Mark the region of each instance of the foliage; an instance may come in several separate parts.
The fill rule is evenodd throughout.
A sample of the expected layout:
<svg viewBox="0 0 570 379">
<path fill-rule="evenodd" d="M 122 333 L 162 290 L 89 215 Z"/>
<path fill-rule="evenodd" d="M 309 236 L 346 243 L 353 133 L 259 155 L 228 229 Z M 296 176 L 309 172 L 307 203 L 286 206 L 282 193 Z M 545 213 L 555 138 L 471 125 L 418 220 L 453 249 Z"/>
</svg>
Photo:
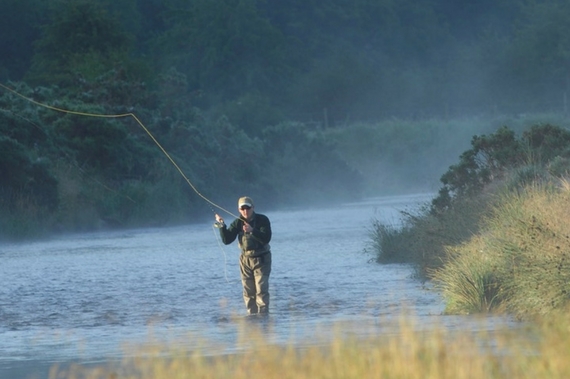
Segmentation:
<svg viewBox="0 0 570 379">
<path fill-rule="evenodd" d="M 481 232 L 481 221 L 498 200 L 496 194 L 502 191 L 517 193 L 527 186 L 537 183 L 547 183 L 553 180 L 552 174 L 568 172 L 568 168 L 565 164 L 568 154 L 567 146 L 570 133 L 565 129 L 548 124 L 540 124 L 532 126 L 523 132 L 520 138 L 516 137 L 513 131 L 506 127 L 501 128 L 491 135 L 476 136 L 472 138 L 472 148 L 461 154 L 459 163 L 451 166 L 441 179 L 443 185 L 438 194 L 421 215 L 403 214 L 404 224 L 400 227 L 391 227 L 378 223 L 374 226 L 371 236 L 378 255 L 378 262 L 414 262 L 420 277 L 430 278 L 434 271 L 447 265 L 449 257 L 447 252 L 450 247 L 462 245 L 473 236 Z"/>
<path fill-rule="evenodd" d="M 117 62 L 126 61 L 131 43 L 130 37 L 122 28 L 120 23 L 98 4 L 90 1 L 76 0 L 59 0 L 54 11 L 53 21 L 45 26 L 41 37 L 36 43 L 36 52 L 28 78 L 31 82 L 71 85 L 78 80 L 91 80 L 114 67 Z"/>
<path fill-rule="evenodd" d="M 402 212 L 402 225 L 394 226 L 386 225 L 379 222 L 374 223 L 370 236 L 376 248 L 378 263 L 414 263 L 417 278 L 424 280 L 431 279 L 434 271 L 446 264 L 447 260 L 447 247 L 461 244 L 480 231 L 480 221 L 494 202 L 493 194 L 479 194 L 479 195 L 466 198 L 456 203 L 447 211 L 437 215 L 432 213 L 427 205 L 417 214 Z"/>
<path fill-rule="evenodd" d="M 40 0 L 5 0 L 0 3 L 0 14 L 2 14 L 2 23 L 0 23 L 0 50 L 3 56 L 0 59 L 0 81 L 4 82 L 9 79 L 21 78 L 25 74 L 29 67 L 31 58 L 33 54 L 33 42 L 39 38 L 40 34 L 40 30 L 39 23 L 45 18 L 42 14 L 42 7 L 44 2 Z"/>
<path fill-rule="evenodd" d="M 437 186 L 437 179 L 464 148 L 468 147 L 468 137 L 487 128 L 486 123 L 472 119 L 447 121 L 435 119 L 413 121 L 396 119 L 367 123 L 350 123 L 336 127 L 330 127 L 322 130 L 323 135 L 333 143 L 342 157 L 350 166 L 358 168 L 365 175 L 365 187 L 368 191 L 367 195 L 374 196 L 380 193 L 385 194 L 400 193 L 404 190 L 408 193 L 430 191 Z"/>
<path fill-rule="evenodd" d="M 143 78 L 147 85 L 156 86 L 159 76 L 174 68 L 186 76 L 187 83 L 180 96 L 189 97 L 205 111 L 216 111 L 215 118 L 219 118 L 225 110 L 222 104 L 233 104 L 253 97 L 260 106 L 270 105 L 274 110 L 263 121 L 259 115 L 255 122 L 274 125 L 274 113 L 284 113 L 284 120 L 307 121 L 327 109 L 331 124 L 351 120 L 366 121 L 392 117 L 446 117 L 510 112 L 514 114 L 547 111 L 565 111 L 564 93 L 568 91 L 568 70 L 566 63 L 569 45 L 567 37 L 568 5 L 565 1 L 527 2 L 508 0 L 478 2 L 438 0 L 420 2 L 409 0 L 356 1 L 332 0 L 325 3 L 312 1 L 240 0 L 191 1 L 121 0 L 59 0 L 52 2 L 6 0 L 0 6 L 5 19 L 0 31 L 4 38 L 0 46 L 5 53 L 0 59 L 0 76 L 5 79 L 19 80 L 23 78 L 37 85 L 60 84 L 73 91 L 84 79 L 90 80 L 121 66 L 130 77 Z M 246 111 L 255 114 L 255 104 L 249 104 Z M 245 128 L 245 124 L 230 117 L 231 122 Z"/>
<path fill-rule="evenodd" d="M 49 171 L 49 167 L 48 163 L 40 159 L 33 161 L 28 156 L 25 148 L 16 141 L 8 137 L 0 136 L 0 174 L 3 179 L 3 184 L 0 190 L 3 199 L 2 206 L 10 209 L 14 209 L 14 203 L 10 200 L 20 196 L 27 197 L 31 197 L 38 206 L 53 211 L 57 206 L 58 202 L 56 185 L 56 181 Z"/>
<path fill-rule="evenodd" d="M 446 264 L 435 273 L 435 279 L 443 290 L 448 312 L 487 312 L 500 307 L 522 318 L 540 314 L 546 314 L 566 307 L 570 301 L 567 277 L 570 275 L 568 229 L 566 220 L 570 205 L 570 200 L 567 190 L 554 189 L 550 186 L 532 185 L 517 193 L 508 192 L 502 196 L 490 217 L 486 218 L 482 232 L 464 244 L 450 248 L 451 257 Z M 476 291 L 467 292 L 470 288 Z"/>
<path fill-rule="evenodd" d="M 157 53 L 161 56 L 172 57 L 167 66 L 173 65 L 187 76 L 189 88 L 193 91 L 201 91 L 207 102 L 212 105 L 238 97 L 257 90 L 265 92 L 283 83 L 279 74 L 283 67 L 286 57 L 283 51 L 282 35 L 258 10 L 256 0 L 237 1 L 233 0 L 200 0 L 189 3 L 172 1 L 166 16 L 173 27 L 157 39 L 156 45 Z"/>
<path fill-rule="evenodd" d="M 509 76 L 512 81 L 512 91 L 511 96 L 517 98 L 521 101 L 530 101 L 535 100 L 531 103 L 534 107 L 541 106 L 537 102 L 536 93 L 543 93 L 548 101 L 556 101 L 554 88 L 559 88 L 563 91 L 567 91 L 570 72 L 567 65 L 570 48 L 569 29 L 567 19 L 570 9 L 568 2 L 561 0 L 554 0 L 546 2 L 526 2 L 521 8 L 522 12 L 517 22 L 517 29 L 513 36 L 511 45 L 506 49 L 511 67 Z"/>
<path fill-rule="evenodd" d="M 524 132 L 521 138 L 517 139 L 513 131 L 506 127 L 503 127 L 491 135 L 474 136 L 471 143 L 472 148 L 461 154 L 458 164 L 452 165 L 449 169 L 441 178 L 442 186 L 437 197 L 432 201 L 432 209 L 434 213 L 443 212 L 453 205 L 453 202 L 482 192 L 485 187 L 491 182 L 503 179 L 506 173 L 522 166 L 527 165 L 538 164 L 542 166 L 559 156 L 564 157 L 569 155 L 568 142 L 570 142 L 570 131 L 549 124 L 533 125 L 529 130 Z"/>
<path fill-rule="evenodd" d="M 501 261 L 502 257 L 497 257 L 488 253 L 485 238 L 476 235 L 466 243 L 448 247 L 445 266 L 439 268 L 433 275 L 436 286 L 441 291 L 446 303 L 445 314 L 468 314 L 496 312 L 504 308 L 505 292 L 500 283 L 500 275 L 499 270 L 507 263 Z"/>
<path fill-rule="evenodd" d="M 13 84 L 18 92 L 43 104 L 54 104 L 59 111 L 33 104 L 9 92 L 0 97 L 0 104 L 11 108 L 0 115 L 0 130 L 6 134 L 3 161 L 6 180 L 1 187 L 7 197 L 26 183 L 30 205 L 46 211 L 45 223 L 37 226 L 45 230 L 80 231 L 111 227 L 153 226 L 185 222 L 195 219 L 191 214 L 207 214 L 208 206 L 197 193 L 213 200 L 247 193 L 261 202 L 277 206 L 293 202 L 305 204 L 332 199 L 360 197 L 361 175 L 343 161 L 330 141 L 304 124 L 282 125 L 267 129 L 258 137 L 252 137 L 224 117 L 214 120 L 204 117 L 198 109 L 180 109 L 174 118 L 160 114 L 167 104 L 160 104 L 158 109 L 150 109 L 139 106 L 148 134 L 127 113 L 118 113 L 131 102 L 144 103 L 153 95 L 124 96 L 113 90 L 120 87 L 121 79 L 107 89 L 107 74 L 98 79 L 83 85 L 87 92 L 65 93 L 57 87 L 39 87 L 32 89 L 23 84 Z M 30 214 L 22 208 L 8 208 L 7 203 L 1 206 L 8 220 L 17 218 L 16 214 Z M 184 178 L 162 153 L 167 153 L 181 170 Z M 50 207 L 45 208 L 46 199 L 52 199 Z M 82 114 L 71 114 L 60 110 L 71 110 Z M 305 197 L 312 192 L 318 193 L 316 197 Z M 31 165 L 31 156 L 38 161 Z M 156 140 L 164 150 L 159 149 Z"/>
<path fill-rule="evenodd" d="M 112 115 L 134 113 L 142 120 L 199 188 L 216 199 L 247 191 L 277 205 L 305 197 L 304 192 L 344 198 L 397 191 L 404 185 L 410 190 L 431 187 L 432 176 L 439 174 L 464 146 L 463 132 L 473 134 L 495 130 L 481 121 L 465 122 L 465 117 L 510 111 L 506 124 L 513 125 L 531 120 L 518 114 L 524 111 L 564 110 L 563 94 L 567 89 L 564 68 L 566 4 L 558 0 L 541 3 L 506 0 L 476 4 L 463 1 L 328 1 L 224 0 L 206 1 L 106 0 L 6 1 L 0 7 L 7 21 L 0 26 L 6 52 L 0 59 L 0 78 L 26 79 L 26 83 L 11 82 L 16 90 L 36 101 L 83 112 Z M 59 210 L 47 217 L 53 228 L 73 228 L 73 212 L 86 214 L 76 225 L 87 228 L 108 224 L 131 225 L 189 219 L 183 208 L 201 209 L 200 200 L 167 162 L 152 140 L 131 118 L 91 119 L 62 114 L 36 106 L 14 95 L 1 96 L 0 133 L 20 144 L 31 165 L 25 174 L 58 190 L 45 192 Z M 517 139 L 506 131 L 479 138 L 456 166 L 443 177 L 444 187 L 433 209 L 445 209 L 460 196 L 483 188 L 508 166 L 537 165 L 537 170 L 519 170 L 520 181 L 543 175 L 541 160 L 550 162 L 550 173 L 564 172 L 566 138 L 563 133 L 543 128 Z M 39 207 L 51 202 L 29 189 L 25 200 Z M 82 187 L 66 199 L 62 183 Z M 167 194 L 176 206 L 168 207 L 162 194 Z M 556 141 L 561 145 L 552 150 L 534 145 L 547 146 Z M 449 120 L 447 116 L 462 115 L 462 121 Z M 408 177 L 420 184 L 410 187 Z"/>
<path fill-rule="evenodd" d="M 559 179 L 551 175 L 568 173 L 568 150 L 570 134 L 568 130 L 548 124 L 538 124 L 526 129 L 518 139 L 506 126 L 489 136 L 475 136 L 472 140 L 472 148 L 460 155 L 460 164 L 452 165 L 447 173 L 442 176 L 444 186 L 429 208 L 419 215 L 404 214 L 404 224 L 399 228 L 392 228 L 379 223 L 375 224 L 371 237 L 380 262 L 414 262 L 421 277 L 435 279 L 447 302 L 446 311 L 450 313 L 468 313 L 506 310 L 522 318 L 550 312 L 566 307 L 569 299 L 566 277 L 570 274 L 566 264 L 567 256 L 565 248 L 570 231 L 565 229 L 569 191 L 554 188 Z"/>
</svg>

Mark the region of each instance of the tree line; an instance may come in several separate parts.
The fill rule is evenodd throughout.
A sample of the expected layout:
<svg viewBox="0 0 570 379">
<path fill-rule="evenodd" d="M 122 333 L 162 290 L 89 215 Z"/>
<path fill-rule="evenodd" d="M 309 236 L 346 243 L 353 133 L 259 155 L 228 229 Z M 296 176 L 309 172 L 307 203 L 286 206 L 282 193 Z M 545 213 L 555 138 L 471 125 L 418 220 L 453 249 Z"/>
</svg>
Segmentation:
<svg viewBox="0 0 570 379">
<path fill-rule="evenodd" d="M 570 5 L 563 1 L 534 2 L 507 0 L 477 2 L 459 1 L 332 0 L 325 2 L 290 0 L 96 0 L 4 0 L 0 5 L 3 21 L 0 25 L 0 81 L 31 100 L 63 109 L 101 115 L 136 113 L 198 188 L 217 200 L 249 194 L 268 204 L 297 204 L 359 197 L 374 178 L 366 173 L 371 163 L 362 166 L 363 146 L 378 141 L 374 154 L 384 155 L 382 166 L 401 162 L 403 150 L 431 156 L 445 141 L 434 137 L 450 125 L 428 129 L 404 123 L 394 126 L 394 119 L 420 120 L 444 117 L 541 112 L 562 108 L 568 82 L 566 57 L 570 42 L 565 38 Z M 103 226 L 162 225 L 195 220 L 211 209 L 190 188 L 141 128 L 130 118 L 83 117 L 42 107 L 3 89 L 0 95 L 0 169 L 3 179 L 0 189 L 0 226 L 2 236 L 22 237 L 55 230 L 91 230 Z M 390 145 L 385 138 L 397 136 L 398 145 Z M 233 202 L 221 204 L 233 208 Z"/>
<path fill-rule="evenodd" d="M 32 85 L 55 84 L 73 88 L 80 79 L 93 79 L 113 68 L 123 68 L 130 81 L 139 80 L 161 93 L 163 101 L 186 102 L 215 113 L 228 115 L 243 128 L 256 132 L 266 124 L 285 119 L 303 120 L 321 115 L 326 108 L 332 122 L 353 119 L 442 115 L 456 110 L 473 114 L 496 111 L 525 113 L 563 106 L 570 79 L 567 62 L 570 6 L 566 1 L 487 0 L 479 2 L 442 0 L 417 1 L 409 0 L 333 0 L 325 2 L 290 0 L 150 0 L 58 0 L 51 2 L 36 0 L 5 0 L 0 6 L 4 21 L 0 27 L 1 42 L 0 75 L 3 81 L 24 79 Z"/>
</svg>

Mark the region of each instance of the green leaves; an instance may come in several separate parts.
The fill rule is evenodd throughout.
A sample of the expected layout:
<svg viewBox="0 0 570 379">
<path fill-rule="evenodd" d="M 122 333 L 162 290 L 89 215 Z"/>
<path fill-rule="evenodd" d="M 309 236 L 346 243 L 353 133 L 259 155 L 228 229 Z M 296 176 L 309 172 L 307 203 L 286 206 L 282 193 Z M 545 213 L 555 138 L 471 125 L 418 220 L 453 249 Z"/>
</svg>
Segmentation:
<svg viewBox="0 0 570 379">
<path fill-rule="evenodd" d="M 252 91 L 274 89 L 282 82 L 279 73 L 284 70 L 285 51 L 283 49 L 283 37 L 280 31 L 276 28 L 259 12 L 256 0 L 200 0 L 182 4 L 182 9 L 172 6 L 169 16 L 169 21 L 173 26 L 165 33 L 157 39 L 157 53 L 164 56 L 188 77 L 190 89 L 202 91 L 210 102 L 230 100 Z"/>
<path fill-rule="evenodd" d="M 45 207 L 52 211 L 56 208 L 58 202 L 57 191 L 57 181 L 49 172 L 50 165 L 44 160 L 40 159 L 32 161 L 25 147 L 16 141 L 8 137 L 0 136 L 0 177 L 2 177 L 2 183 L 0 186 L 0 208 L 10 209 L 14 209 L 14 200 L 22 198 L 26 198 L 31 204 L 36 204 L 40 207 Z"/>
<path fill-rule="evenodd" d="M 556 158 L 559 162 L 561 157 L 568 157 L 570 153 L 570 131 L 547 123 L 533 126 L 523 133 L 521 138 L 517 139 L 514 132 L 505 126 L 490 135 L 474 136 L 471 143 L 472 148 L 462 153 L 458 163 L 451 166 L 441 178 L 443 185 L 439 192 L 439 196 L 432 202 L 432 211 L 436 213 L 444 211 L 449 208 L 454 200 L 481 193 L 485 188 L 485 186 L 495 180 L 503 179 L 508 172 L 517 172 L 522 183 L 529 181 L 524 177 L 530 175 L 536 179 L 540 178 L 540 171 L 537 167 L 546 167 Z M 526 168 L 532 170 L 524 170 L 520 168 Z"/>
<path fill-rule="evenodd" d="M 90 1 L 78 0 L 60 0 L 54 10 L 52 21 L 45 26 L 43 35 L 36 43 L 36 53 L 34 57 L 32 67 L 28 77 L 31 81 L 43 83 L 70 83 L 73 79 L 82 78 L 93 79 L 114 67 L 117 63 L 128 59 L 128 53 L 131 46 L 131 38 L 123 29 L 120 23 L 98 4 Z"/>
</svg>

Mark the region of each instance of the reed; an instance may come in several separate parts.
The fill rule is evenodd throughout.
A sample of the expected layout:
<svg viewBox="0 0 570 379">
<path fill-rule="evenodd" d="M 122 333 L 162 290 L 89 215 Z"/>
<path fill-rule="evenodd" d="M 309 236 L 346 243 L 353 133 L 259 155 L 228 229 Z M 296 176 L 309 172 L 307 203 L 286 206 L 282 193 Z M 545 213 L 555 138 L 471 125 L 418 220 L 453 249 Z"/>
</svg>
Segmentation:
<svg viewBox="0 0 570 379">
<path fill-rule="evenodd" d="M 570 350 L 570 324 L 567 315 L 561 313 L 556 316 L 541 320 L 531 326 L 517 330 L 496 330 L 492 332 L 452 331 L 437 327 L 426 331 L 417 328 L 414 320 L 404 319 L 390 334 L 374 335 L 364 338 L 339 334 L 329 342 L 300 347 L 293 344 L 283 346 L 265 342 L 262 333 L 254 337 L 249 335 L 250 347 L 237 354 L 207 356 L 196 351 L 156 346 L 142 349 L 118 366 L 87 368 L 76 366 L 66 371 L 52 370 L 50 379 L 140 379 L 225 378 L 243 379 L 257 377 L 281 379 L 330 378 L 356 379 L 369 378 L 393 379 L 400 378 L 442 379 L 545 378 L 567 378 L 570 374 L 570 363 L 567 357 Z"/>
</svg>

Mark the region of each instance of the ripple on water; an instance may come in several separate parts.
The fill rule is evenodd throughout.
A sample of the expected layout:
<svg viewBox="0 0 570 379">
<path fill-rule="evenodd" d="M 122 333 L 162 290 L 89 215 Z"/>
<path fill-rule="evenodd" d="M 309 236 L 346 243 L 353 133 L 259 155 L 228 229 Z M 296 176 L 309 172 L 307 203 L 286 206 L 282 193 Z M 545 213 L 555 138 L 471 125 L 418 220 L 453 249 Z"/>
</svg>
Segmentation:
<svg viewBox="0 0 570 379">
<path fill-rule="evenodd" d="M 422 326 L 444 323 L 451 328 L 479 327 L 467 319 L 440 316 L 443 307 L 439 295 L 412 278 L 412 269 L 405 265 L 380 265 L 369 262 L 371 256 L 363 253 L 369 238 L 367 225 L 374 218 L 392 222 L 400 210 L 423 204 L 427 198 L 423 196 L 369 199 L 363 202 L 347 204 L 330 209 L 305 209 L 283 212 L 263 212 L 271 218 L 274 235 L 272 242 L 273 264 L 271 283 L 272 315 L 266 320 L 245 317 L 238 265 L 238 250 L 235 245 L 223 246 L 212 232 L 211 223 L 181 227 L 74 235 L 42 242 L 0 245 L 2 287 L 0 291 L 0 362 L 15 360 L 92 360 L 102 357 L 116 357 L 123 354 L 124 345 L 142 343 L 152 338 L 196 348 L 203 339 L 214 345 L 238 349 L 239 334 L 252 328 L 261 328 L 270 341 L 288 343 L 295 340 L 300 344 L 314 342 L 316 333 L 329 334 L 336 329 L 362 334 L 387 333 L 404 311 L 409 312 L 419 319 Z"/>
</svg>

